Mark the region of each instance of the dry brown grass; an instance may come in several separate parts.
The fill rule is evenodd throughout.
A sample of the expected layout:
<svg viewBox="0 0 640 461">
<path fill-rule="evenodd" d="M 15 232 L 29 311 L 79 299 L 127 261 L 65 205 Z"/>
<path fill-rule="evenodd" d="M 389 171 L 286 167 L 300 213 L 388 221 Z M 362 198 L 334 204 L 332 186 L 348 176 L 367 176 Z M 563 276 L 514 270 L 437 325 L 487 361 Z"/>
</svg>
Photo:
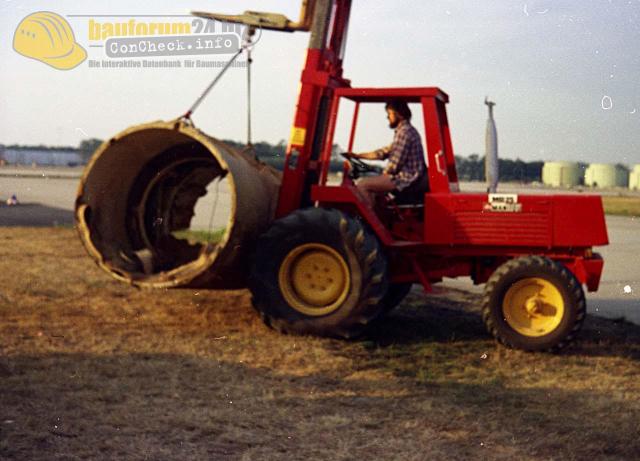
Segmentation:
<svg viewBox="0 0 640 461">
<path fill-rule="evenodd" d="M 403 306 L 361 340 L 354 342 L 280 335 L 266 328 L 251 309 L 248 293 L 183 290 L 144 292 L 113 281 L 90 262 L 71 229 L 0 228 L 0 459 L 226 459 L 249 460 L 376 459 L 637 459 L 640 455 L 640 327 L 589 317 L 579 343 L 562 355 L 531 354 L 499 348 L 484 332 L 473 295 L 457 291 L 425 298 L 416 290 Z"/>
<path fill-rule="evenodd" d="M 602 196 L 603 206 L 606 214 L 620 215 L 625 216 L 631 216 L 640 217 L 640 196 Z"/>
</svg>

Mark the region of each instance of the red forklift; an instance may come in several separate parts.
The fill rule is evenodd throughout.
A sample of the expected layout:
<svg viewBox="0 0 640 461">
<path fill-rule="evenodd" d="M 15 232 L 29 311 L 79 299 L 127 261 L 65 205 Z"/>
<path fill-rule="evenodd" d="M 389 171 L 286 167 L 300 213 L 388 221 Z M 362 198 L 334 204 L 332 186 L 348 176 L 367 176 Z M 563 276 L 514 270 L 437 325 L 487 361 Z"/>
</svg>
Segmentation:
<svg viewBox="0 0 640 461">
<path fill-rule="evenodd" d="M 604 261 L 591 247 L 609 243 L 600 196 L 464 193 L 460 191 L 446 110 L 448 94 L 436 87 L 388 88 L 354 87 L 341 75 L 351 0 L 304 0 L 300 18 L 296 23 L 279 14 L 250 12 L 235 16 L 196 12 L 198 16 L 270 30 L 311 32 L 293 127 L 287 151 L 275 220 L 256 242 L 249 279 L 254 306 L 268 325 L 282 332 L 351 338 L 363 332 L 368 324 L 397 305 L 414 284 L 420 284 L 427 293 L 444 277 L 470 276 L 475 284 L 485 283 L 481 315 L 490 333 L 503 345 L 531 351 L 558 350 L 569 344 L 581 327 L 587 312 L 583 287 L 597 291 Z M 368 207 L 353 182 L 374 168 L 352 158 L 345 162 L 341 185 L 328 185 L 328 173 L 340 104 L 349 99 L 354 105 L 348 151 L 353 148 L 360 105 L 383 104 L 392 98 L 421 106 L 424 123 L 429 189 L 409 197 L 398 194 L 381 197 L 374 208 Z"/>
</svg>

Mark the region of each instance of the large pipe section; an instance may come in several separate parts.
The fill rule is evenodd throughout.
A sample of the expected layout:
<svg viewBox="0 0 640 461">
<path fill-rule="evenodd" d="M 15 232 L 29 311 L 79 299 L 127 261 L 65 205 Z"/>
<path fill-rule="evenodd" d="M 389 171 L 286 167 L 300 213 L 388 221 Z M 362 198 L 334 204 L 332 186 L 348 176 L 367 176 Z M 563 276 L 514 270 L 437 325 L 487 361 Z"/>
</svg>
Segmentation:
<svg viewBox="0 0 640 461">
<path fill-rule="evenodd" d="M 129 128 L 103 143 L 94 154 L 84 172 L 78 191 L 75 209 L 76 225 L 85 248 L 98 265 L 115 278 L 137 286 L 150 288 L 179 287 L 235 288 L 244 286 L 248 269 L 247 262 L 255 239 L 273 221 L 281 176 L 272 168 L 202 132 L 187 122 L 181 120 L 167 122 L 159 121 Z M 189 229 L 196 202 L 205 194 L 208 183 L 225 178 L 229 186 L 230 214 L 220 238 L 214 242 L 194 242 L 176 237 L 174 233 Z"/>
</svg>

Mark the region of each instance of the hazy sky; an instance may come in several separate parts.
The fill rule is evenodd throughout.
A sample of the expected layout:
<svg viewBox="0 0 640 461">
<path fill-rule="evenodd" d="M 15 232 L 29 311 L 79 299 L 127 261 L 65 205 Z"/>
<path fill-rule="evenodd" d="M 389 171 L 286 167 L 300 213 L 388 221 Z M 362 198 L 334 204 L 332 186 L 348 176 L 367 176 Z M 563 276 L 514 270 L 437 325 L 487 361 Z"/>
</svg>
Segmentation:
<svg viewBox="0 0 640 461">
<path fill-rule="evenodd" d="M 451 96 L 448 108 L 455 153 L 463 155 L 483 153 L 486 117 L 485 94 L 496 102 L 495 114 L 498 128 L 500 156 L 512 158 L 579 160 L 589 162 L 640 163 L 640 0 L 540 1 L 411 1 L 353 0 L 344 71 L 354 86 L 439 86 Z M 216 69 L 91 69 L 86 62 L 71 70 L 61 71 L 17 54 L 12 48 L 13 33 L 21 19 L 33 12 L 46 9 L 66 17 L 75 33 L 77 42 L 87 50 L 89 59 L 104 59 L 104 48 L 89 47 L 88 19 L 69 15 L 174 15 L 196 10 L 239 13 L 246 9 L 279 12 L 297 19 L 300 1 L 251 0 L 221 1 L 58 1 L 54 2 L 13 0 L 0 3 L 0 91 L 0 143 L 76 145 L 86 137 L 106 138 L 132 124 L 175 117 L 184 112 L 216 73 Z M 254 140 L 279 141 L 289 135 L 308 38 L 308 33 L 264 32 L 254 51 Z M 233 68 L 194 115 L 196 125 L 215 137 L 245 140 L 245 69 Z M 366 149 L 389 143 L 392 133 L 386 127 L 381 107 L 367 109 L 359 125 L 357 149 Z M 124 21 L 129 18 L 95 18 L 107 21 Z"/>
</svg>

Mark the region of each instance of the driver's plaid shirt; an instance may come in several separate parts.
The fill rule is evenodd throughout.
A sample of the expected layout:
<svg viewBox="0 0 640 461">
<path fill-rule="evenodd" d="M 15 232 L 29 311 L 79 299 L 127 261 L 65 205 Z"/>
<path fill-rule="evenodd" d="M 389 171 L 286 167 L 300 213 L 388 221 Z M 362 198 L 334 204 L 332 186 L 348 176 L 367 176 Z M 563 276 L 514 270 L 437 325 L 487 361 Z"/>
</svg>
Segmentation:
<svg viewBox="0 0 640 461">
<path fill-rule="evenodd" d="M 407 187 L 419 177 L 425 171 L 425 167 L 424 153 L 419 133 L 407 120 L 402 120 L 395 129 L 394 139 L 391 145 L 375 151 L 379 159 L 388 159 L 389 161 L 384 173 L 388 174 L 395 184 L 397 189 L 401 190 Z"/>
</svg>

